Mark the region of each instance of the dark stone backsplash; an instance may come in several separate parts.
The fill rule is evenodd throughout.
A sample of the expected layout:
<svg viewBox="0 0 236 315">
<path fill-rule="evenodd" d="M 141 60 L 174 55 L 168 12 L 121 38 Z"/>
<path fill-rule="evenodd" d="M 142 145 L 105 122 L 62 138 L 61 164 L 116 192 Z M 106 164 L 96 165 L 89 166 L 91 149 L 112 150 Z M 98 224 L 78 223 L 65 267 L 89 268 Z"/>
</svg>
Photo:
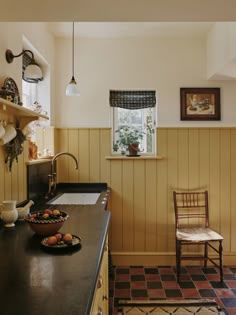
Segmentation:
<svg viewBox="0 0 236 315">
<path fill-rule="evenodd" d="M 51 161 L 46 162 L 38 163 L 27 165 L 27 199 L 36 200 L 45 196 L 48 191 L 48 176 L 51 172 Z"/>
</svg>

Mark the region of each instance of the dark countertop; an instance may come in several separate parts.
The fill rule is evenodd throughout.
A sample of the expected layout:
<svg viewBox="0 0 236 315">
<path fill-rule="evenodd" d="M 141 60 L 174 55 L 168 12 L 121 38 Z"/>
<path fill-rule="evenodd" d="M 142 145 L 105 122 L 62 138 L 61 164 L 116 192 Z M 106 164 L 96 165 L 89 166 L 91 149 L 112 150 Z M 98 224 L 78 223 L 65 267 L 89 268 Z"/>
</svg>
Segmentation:
<svg viewBox="0 0 236 315">
<path fill-rule="evenodd" d="M 72 233 L 82 238 L 82 247 L 78 250 L 73 252 L 59 253 L 49 253 L 44 251 L 41 247 L 40 243 L 43 237 L 35 235 L 26 222 L 17 221 L 15 228 L 5 228 L 0 223 L 0 292 L 1 300 L 0 313 L 3 315 L 40 315 L 44 314 L 57 315 L 79 315 L 90 314 L 90 311 L 95 290 L 104 245 L 109 223 L 110 215 L 110 211 L 104 211 L 105 205 L 98 201 L 97 204 L 92 206 L 58 205 L 47 205 L 47 208 L 63 210 L 68 213 L 70 217 L 64 224 L 60 231 L 63 233 Z"/>
</svg>

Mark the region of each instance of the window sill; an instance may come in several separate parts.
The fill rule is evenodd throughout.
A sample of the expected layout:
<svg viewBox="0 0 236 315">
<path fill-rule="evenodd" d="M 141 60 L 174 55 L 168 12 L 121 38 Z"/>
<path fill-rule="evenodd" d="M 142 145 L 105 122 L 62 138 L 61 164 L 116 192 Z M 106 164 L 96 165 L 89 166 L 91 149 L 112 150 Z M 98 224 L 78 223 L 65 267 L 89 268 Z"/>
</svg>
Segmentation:
<svg viewBox="0 0 236 315">
<path fill-rule="evenodd" d="M 114 155 L 110 156 L 106 156 L 105 159 L 110 160 L 161 160 L 165 158 L 162 156 L 143 156 L 145 155 L 138 156 L 134 157 L 136 156 L 131 156 L 119 155 L 115 156 L 117 155 Z"/>
</svg>

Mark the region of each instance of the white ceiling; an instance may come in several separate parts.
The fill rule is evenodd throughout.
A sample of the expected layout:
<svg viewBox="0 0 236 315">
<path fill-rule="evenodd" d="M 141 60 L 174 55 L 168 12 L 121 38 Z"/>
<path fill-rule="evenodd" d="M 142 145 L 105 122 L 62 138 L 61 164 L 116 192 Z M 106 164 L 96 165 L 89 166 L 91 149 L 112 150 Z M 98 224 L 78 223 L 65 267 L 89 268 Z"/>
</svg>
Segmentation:
<svg viewBox="0 0 236 315">
<path fill-rule="evenodd" d="M 206 36 L 206 34 L 214 23 L 212 22 L 75 22 L 75 37 L 79 36 L 82 37 L 129 37 L 201 37 Z M 71 37 L 72 33 L 72 22 L 49 22 L 48 25 L 49 30 L 57 37 Z"/>
</svg>

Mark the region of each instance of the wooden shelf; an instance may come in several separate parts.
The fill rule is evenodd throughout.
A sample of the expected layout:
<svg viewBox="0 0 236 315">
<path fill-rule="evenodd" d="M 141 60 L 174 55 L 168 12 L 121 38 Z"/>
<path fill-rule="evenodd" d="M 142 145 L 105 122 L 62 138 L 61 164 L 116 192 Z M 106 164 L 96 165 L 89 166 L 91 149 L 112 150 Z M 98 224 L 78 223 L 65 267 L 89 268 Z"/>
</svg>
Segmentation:
<svg viewBox="0 0 236 315">
<path fill-rule="evenodd" d="M 49 120 L 48 116 L 40 114 L 24 107 L 13 103 L 2 98 L 0 98 L 0 120 L 5 120 L 9 123 L 10 122 L 15 123 L 17 120 L 19 123 L 19 128 L 22 129 L 28 124 L 32 121 L 40 119 L 44 119 Z"/>
</svg>

